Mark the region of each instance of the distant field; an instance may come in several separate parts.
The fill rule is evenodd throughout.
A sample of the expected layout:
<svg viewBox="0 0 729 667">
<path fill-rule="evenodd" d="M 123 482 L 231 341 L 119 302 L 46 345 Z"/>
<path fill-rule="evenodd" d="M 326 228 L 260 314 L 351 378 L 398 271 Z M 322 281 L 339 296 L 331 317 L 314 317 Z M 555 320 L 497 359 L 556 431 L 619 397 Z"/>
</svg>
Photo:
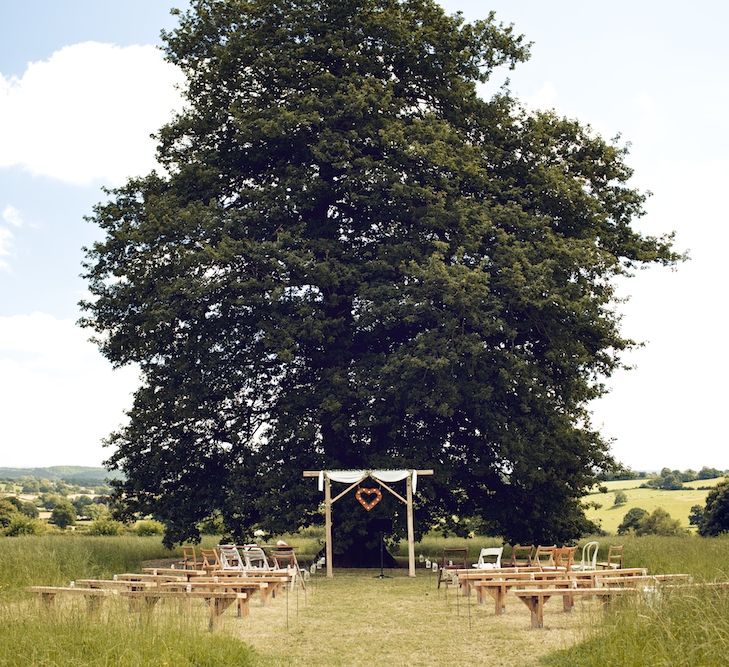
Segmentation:
<svg viewBox="0 0 729 667">
<path fill-rule="evenodd" d="M 720 477 L 718 478 L 709 479 L 701 480 L 696 480 L 692 482 L 688 482 L 683 485 L 690 488 L 695 488 L 703 486 L 709 486 L 713 487 L 726 480 L 726 477 Z"/>
<path fill-rule="evenodd" d="M 609 491 L 614 491 L 620 489 L 627 489 L 636 488 L 650 479 L 648 478 L 641 479 L 621 480 L 614 480 L 605 482 L 601 482 L 595 486 L 595 492 L 598 486 L 603 486 L 607 487 Z"/>
<path fill-rule="evenodd" d="M 603 529 L 611 533 L 615 533 L 625 514 L 633 507 L 640 507 L 650 512 L 659 507 L 663 508 L 674 518 L 679 519 L 684 526 L 688 528 L 689 524 L 688 518 L 690 509 L 693 505 L 704 505 L 708 490 L 700 490 L 690 489 L 671 491 L 623 487 L 628 499 L 627 503 L 618 507 L 613 507 L 614 493 L 595 493 L 585 496 L 585 500 L 600 502 L 604 505 L 600 510 L 590 509 L 586 512 L 589 519 L 600 522 Z"/>
</svg>

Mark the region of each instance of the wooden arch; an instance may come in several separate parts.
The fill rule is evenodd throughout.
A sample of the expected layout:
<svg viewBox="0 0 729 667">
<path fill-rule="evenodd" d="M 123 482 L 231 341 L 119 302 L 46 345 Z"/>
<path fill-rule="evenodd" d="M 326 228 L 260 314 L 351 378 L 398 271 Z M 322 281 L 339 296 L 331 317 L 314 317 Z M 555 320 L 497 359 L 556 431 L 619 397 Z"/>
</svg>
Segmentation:
<svg viewBox="0 0 729 667">
<path fill-rule="evenodd" d="M 369 470 L 353 471 L 346 472 L 361 472 L 362 477 L 350 485 L 343 491 L 333 498 L 331 492 L 331 480 L 328 473 L 336 473 L 342 471 L 324 470 L 322 471 L 303 471 L 303 477 L 319 477 L 323 475 L 324 487 L 326 545 L 326 563 L 327 577 L 333 577 L 332 553 L 332 518 L 331 509 L 333 504 L 360 484 L 362 480 L 369 476 L 373 471 Z M 407 508 L 408 551 L 409 561 L 409 576 L 414 577 L 415 573 L 414 522 L 413 513 L 413 471 L 419 476 L 432 476 L 435 471 L 431 470 L 411 470 L 405 479 L 406 485 L 406 493 L 405 498 L 380 479 L 376 478 L 378 483 L 396 498 L 405 504 Z"/>
</svg>

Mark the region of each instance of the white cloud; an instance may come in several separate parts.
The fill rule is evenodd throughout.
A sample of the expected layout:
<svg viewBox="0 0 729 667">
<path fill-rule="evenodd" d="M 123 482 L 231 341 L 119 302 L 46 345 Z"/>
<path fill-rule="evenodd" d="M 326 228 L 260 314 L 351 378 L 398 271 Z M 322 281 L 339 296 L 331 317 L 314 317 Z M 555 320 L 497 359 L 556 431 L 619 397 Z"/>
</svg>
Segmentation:
<svg viewBox="0 0 729 667">
<path fill-rule="evenodd" d="M 11 205 L 7 205 L 2 213 L 2 217 L 5 222 L 11 225 L 16 227 L 20 227 L 23 225 L 23 221 L 19 211 L 15 207 Z"/>
<path fill-rule="evenodd" d="M 558 97 L 556 88 L 552 82 L 547 81 L 536 91 L 530 95 L 527 95 L 523 100 L 527 107 L 536 110 L 544 110 L 554 108 L 557 104 Z"/>
<path fill-rule="evenodd" d="M 4 258 L 11 256 L 11 251 L 13 235 L 9 229 L 0 226 L 0 271 L 10 271 L 10 266 Z"/>
<path fill-rule="evenodd" d="M 164 61 L 161 52 L 153 46 L 133 46 L 123 47 L 95 42 L 86 42 L 64 47 L 52 54 L 48 60 L 30 63 L 22 77 L 7 79 L 0 75 L 0 167 L 20 166 L 34 174 L 50 177 L 67 183 L 83 185 L 98 181 L 119 184 L 129 176 L 146 173 L 155 166 L 154 143 L 148 136 L 171 118 L 172 111 L 182 107 L 181 96 L 174 86 L 184 79 L 179 69 Z"/>
<path fill-rule="evenodd" d="M 3 417 L 0 421 L 0 465 L 11 466 L 71 464 L 97 465 L 111 453 L 101 447 L 101 440 L 124 421 L 124 412 L 131 404 L 131 394 L 138 384 L 138 371 L 133 368 L 113 370 L 87 339 L 88 333 L 80 329 L 69 319 L 59 319 L 43 313 L 0 317 L 0 407 Z"/>
</svg>

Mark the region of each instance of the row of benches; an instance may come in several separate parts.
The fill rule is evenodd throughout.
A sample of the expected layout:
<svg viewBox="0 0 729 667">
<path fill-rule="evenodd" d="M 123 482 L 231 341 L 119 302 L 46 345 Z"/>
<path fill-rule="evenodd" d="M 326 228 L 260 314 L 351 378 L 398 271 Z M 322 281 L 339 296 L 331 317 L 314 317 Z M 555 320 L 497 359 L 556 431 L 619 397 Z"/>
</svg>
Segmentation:
<svg viewBox="0 0 729 667">
<path fill-rule="evenodd" d="M 471 588 L 475 589 L 478 602 L 483 605 L 487 593 L 494 599 L 496 616 L 504 612 L 506 595 L 511 591 L 530 609 L 532 628 L 543 628 L 543 612 L 545 603 L 554 596 L 562 596 L 564 611 L 571 611 L 576 596 L 587 596 L 596 597 L 606 604 L 615 596 L 668 583 L 688 582 L 689 576 L 684 574 L 670 575 L 648 575 L 645 568 L 630 568 L 610 570 L 580 571 L 546 571 L 535 568 L 504 568 L 484 571 L 460 570 L 451 573 L 465 595 L 469 595 Z"/>
<path fill-rule="evenodd" d="M 207 602 L 210 614 L 208 627 L 212 631 L 219 627 L 222 614 L 233 604 L 237 605 L 238 617 L 248 616 L 251 597 L 257 593 L 263 606 L 283 587 L 287 585 L 289 580 L 285 573 L 258 572 L 241 574 L 222 573 L 190 575 L 191 571 L 177 570 L 173 573 L 163 573 L 156 569 L 152 572 L 117 574 L 112 580 L 98 579 L 84 579 L 73 582 L 68 586 L 31 586 L 27 590 L 39 596 L 43 603 L 49 608 L 53 606 L 58 596 L 83 596 L 86 600 L 89 611 L 96 611 L 104 599 L 111 597 L 128 599 L 132 610 L 151 609 L 161 598 L 183 601 L 190 610 L 192 599 L 202 599 Z"/>
</svg>

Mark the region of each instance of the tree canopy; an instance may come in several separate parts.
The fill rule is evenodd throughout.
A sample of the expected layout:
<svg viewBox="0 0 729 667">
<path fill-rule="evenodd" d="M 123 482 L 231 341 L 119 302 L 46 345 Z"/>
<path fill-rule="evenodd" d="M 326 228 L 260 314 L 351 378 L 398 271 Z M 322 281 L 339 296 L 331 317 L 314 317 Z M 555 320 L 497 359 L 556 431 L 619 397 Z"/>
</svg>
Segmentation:
<svg viewBox="0 0 729 667">
<path fill-rule="evenodd" d="M 432 467 L 437 474 L 421 487 L 415 512 L 419 529 L 476 515 L 508 539 L 546 541 L 573 539 L 586 525 L 579 498 L 612 461 L 586 410 L 631 343 L 620 334 L 612 279 L 648 263 L 673 263 L 672 239 L 647 237 L 635 229 L 646 197 L 630 187 L 625 148 L 605 140 L 577 121 L 526 109 L 503 87 L 484 93 L 495 71 L 528 59 L 525 39 L 491 16 L 470 24 L 428 0 L 196 0 L 165 39 L 167 58 L 187 74 L 187 107 L 158 133 L 161 172 L 130 180 L 96 207 L 92 220 L 106 236 L 87 250 L 85 272 L 91 293 L 83 324 L 97 332 L 100 349 L 115 365 L 139 364 L 142 376 L 127 426 L 110 436 L 111 464 L 126 475 L 115 485 L 129 512 L 151 513 L 166 523 L 168 543 L 197 536 L 196 523 L 217 509 L 234 535 L 248 535 L 255 525 L 277 532 L 320 520 L 316 486 L 300 477 L 302 469 Z"/>
<path fill-rule="evenodd" d="M 703 536 L 715 536 L 729 531 L 729 481 L 723 481 L 707 494 L 705 506 L 703 509 L 703 513 L 698 522 L 698 527 L 699 533 Z"/>
</svg>

